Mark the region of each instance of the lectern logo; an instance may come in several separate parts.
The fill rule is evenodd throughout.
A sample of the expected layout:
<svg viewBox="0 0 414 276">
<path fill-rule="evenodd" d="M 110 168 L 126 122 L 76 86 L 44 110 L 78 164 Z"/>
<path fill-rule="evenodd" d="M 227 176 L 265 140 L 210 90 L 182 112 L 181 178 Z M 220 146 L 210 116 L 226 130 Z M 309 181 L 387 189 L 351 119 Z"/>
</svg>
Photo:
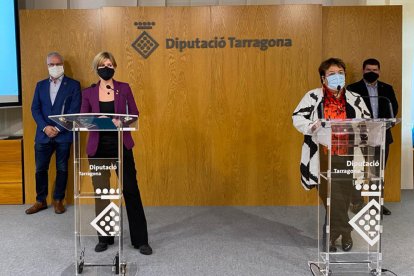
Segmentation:
<svg viewBox="0 0 414 276">
<path fill-rule="evenodd" d="M 115 236 L 120 230 L 120 221 L 119 208 L 115 203 L 111 202 L 90 224 L 103 236 Z"/>
<path fill-rule="evenodd" d="M 146 31 L 143 31 L 132 44 L 132 46 L 143 58 L 147 59 L 155 50 L 159 45 L 156 40 L 149 35 Z M 142 30 L 143 29 L 152 29 L 153 26 L 155 26 L 155 22 L 135 22 L 134 24 L 137 28 L 138 29 Z"/>
<path fill-rule="evenodd" d="M 381 211 L 380 213 L 381 208 L 380 204 L 373 198 L 368 204 L 349 221 L 349 223 L 362 237 L 366 241 L 372 246 L 379 241 L 380 234 L 382 231 L 380 223 L 381 215 Z"/>
</svg>

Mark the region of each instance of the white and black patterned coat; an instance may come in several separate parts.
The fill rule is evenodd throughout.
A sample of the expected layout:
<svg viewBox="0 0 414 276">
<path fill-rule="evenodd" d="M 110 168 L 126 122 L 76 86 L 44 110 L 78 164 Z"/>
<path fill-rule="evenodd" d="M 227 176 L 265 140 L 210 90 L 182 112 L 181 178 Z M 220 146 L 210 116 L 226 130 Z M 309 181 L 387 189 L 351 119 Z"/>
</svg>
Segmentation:
<svg viewBox="0 0 414 276">
<path fill-rule="evenodd" d="M 302 149 L 300 169 L 301 175 L 301 183 L 306 190 L 309 190 L 319 184 L 319 149 L 318 144 L 312 134 L 311 128 L 317 119 L 323 118 L 323 92 L 322 88 L 316 88 L 306 93 L 296 108 L 292 116 L 293 124 L 297 130 L 305 135 Z M 347 118 L 370 118 L 370 113 L 363 100 L 356 94 L 347 90 L 345 91 L 346 103 L 346 110 Z"/>
</svg>

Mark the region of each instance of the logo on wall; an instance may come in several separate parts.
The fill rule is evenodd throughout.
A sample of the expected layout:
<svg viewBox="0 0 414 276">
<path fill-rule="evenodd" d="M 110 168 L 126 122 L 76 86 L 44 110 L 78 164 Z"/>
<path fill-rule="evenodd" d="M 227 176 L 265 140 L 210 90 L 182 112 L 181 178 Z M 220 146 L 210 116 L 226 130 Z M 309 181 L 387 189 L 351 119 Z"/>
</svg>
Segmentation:
<svg viewBox="0 0 414 276">
<path fill-rule="evenodd" d="M 134 25 L 140 30 L 144 30 L 137 38 L 132 44 L 132 46 L 143 58 L 147 59 L 155 50 L 159 45 L 155 39 L 150 36 L 145 30 L 153 29 L 151 27 L 155 26 L 155 22 L 134 22 Z"/>
</svg>

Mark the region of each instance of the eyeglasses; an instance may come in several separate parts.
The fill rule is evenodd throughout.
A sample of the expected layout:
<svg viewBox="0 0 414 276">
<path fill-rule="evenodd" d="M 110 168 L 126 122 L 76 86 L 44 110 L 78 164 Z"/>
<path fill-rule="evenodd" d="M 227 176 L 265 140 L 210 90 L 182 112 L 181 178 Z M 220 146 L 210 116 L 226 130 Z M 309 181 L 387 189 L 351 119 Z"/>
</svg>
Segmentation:
<svg viewBox="0 0 414 276">
<path fill-rule="evenodd" d="M 62 63 L 49 63 L 48 65 L 47 63 L 48 67 L 61 66 L 64 64 Z"/>
</svg>

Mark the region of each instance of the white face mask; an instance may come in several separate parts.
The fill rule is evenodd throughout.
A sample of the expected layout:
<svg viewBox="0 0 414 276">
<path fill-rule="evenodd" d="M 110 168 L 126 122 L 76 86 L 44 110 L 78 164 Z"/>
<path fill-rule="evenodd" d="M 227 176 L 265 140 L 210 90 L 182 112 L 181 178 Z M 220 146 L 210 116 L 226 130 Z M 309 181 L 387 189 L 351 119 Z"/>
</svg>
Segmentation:
<svg viewBox="0 0 414 276">
<path fill-rule="evenodd" d="M 327 86 L 331 89 L 336 91 L 338 90 L 338 86 L 341 90 L 345 85 L 345 75 L 336 73 L 327 77 L 326 78 L 328 83 Z"/>
<path fill-rule="evenodd" d="M 55 78 L 55 79 L 60 77 L 64 74 L 64 70 L 63 65 L 59 65 L 61 66 L 53 66 L 48 68 L 49 74 L 51 77 Z"/>
</svg>

